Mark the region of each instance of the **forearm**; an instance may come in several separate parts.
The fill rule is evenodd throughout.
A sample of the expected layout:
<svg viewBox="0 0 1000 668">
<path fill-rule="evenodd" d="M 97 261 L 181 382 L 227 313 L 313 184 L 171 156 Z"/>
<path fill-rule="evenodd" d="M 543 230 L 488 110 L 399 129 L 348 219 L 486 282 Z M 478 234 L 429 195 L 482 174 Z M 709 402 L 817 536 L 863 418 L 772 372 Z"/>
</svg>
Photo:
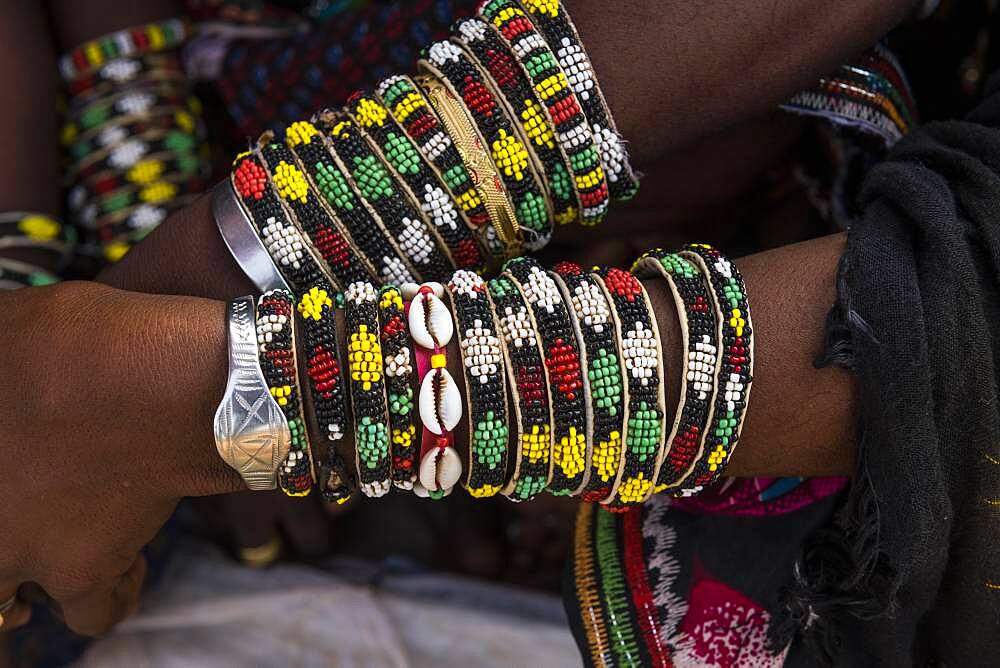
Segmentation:
<svg viewBox="0 0 1000 668">
<path fill-rule="evenodd" d="M 763 114 L 858 55 L 906 17 L 917 4 L 912 0 L 846 0 L 834 3 L 817 0 L 776 0 L 762 4 L 737 0 L 710 0 L 694 3 L 627 2 L 611 3 L 588 0 L 566 0 L 622 134 L 630 143 L 633 158 L 640 167 L 663 154 L 694 143 L 712 133 Z"/>
</svg>

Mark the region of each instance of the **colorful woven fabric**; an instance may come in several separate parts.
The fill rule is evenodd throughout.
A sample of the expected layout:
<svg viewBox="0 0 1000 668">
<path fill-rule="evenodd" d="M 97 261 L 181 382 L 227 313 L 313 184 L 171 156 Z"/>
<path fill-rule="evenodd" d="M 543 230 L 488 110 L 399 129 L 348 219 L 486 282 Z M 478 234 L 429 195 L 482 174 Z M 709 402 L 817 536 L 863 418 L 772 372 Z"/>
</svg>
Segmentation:
<svg viewBox="0 0 1000 668">
<path fill-rule="evenodd" d="M 226 73 L 214 83 L 235 124 L 235 136 L 254 136 L 266 128 L 280 132 L 285 126 L 330 104 L 344 101 L 356 90 L 369 88 L 395 72 L 410 71 L 422 48 L 434 40 L 446 37 L 449 26 L 462 12 L 471 13 L 471 5 L 456 0 L 409 0 L 376 4 L 360 11 L 344 13 L 336 20 L 318 25 L 310 32 L 270 41 L 247 40 L 230 43 L 221 71 Z"/>
</svg>

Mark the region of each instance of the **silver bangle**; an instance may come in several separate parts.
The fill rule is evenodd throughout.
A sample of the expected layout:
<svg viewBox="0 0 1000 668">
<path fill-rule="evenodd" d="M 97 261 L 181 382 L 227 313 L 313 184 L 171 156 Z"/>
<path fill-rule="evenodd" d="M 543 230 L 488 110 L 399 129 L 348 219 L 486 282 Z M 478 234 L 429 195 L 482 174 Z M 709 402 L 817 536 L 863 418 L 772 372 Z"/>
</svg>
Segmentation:
<svg viewBox="0 0 1000 668">
<path fill-rule="evenodd" d="M 212 211 L 219 231 L 231 254 L 244 272 L 262 293 L 275 289 L 291 290 L 274 263 L 260 239 L 250 219 L 238 199 L 231 183 L 228 179 L 217 184 L 213 190 Z"/>
<path fill-rule="evenodd" d="M 277 488 L 277 470 L 290 450 L 291 434 L 287 421 L 278 404 L 271 394 L 260 367 L 255 325 L 255 299 L 247 296 L 229 302 L 227 310 L 229 361 L 228 381 L 223 398 L 215 414 L 214 431 L 217 449 L 222 459 L 240 474 L 250 490 L 270 490 Z"/>
</svg>

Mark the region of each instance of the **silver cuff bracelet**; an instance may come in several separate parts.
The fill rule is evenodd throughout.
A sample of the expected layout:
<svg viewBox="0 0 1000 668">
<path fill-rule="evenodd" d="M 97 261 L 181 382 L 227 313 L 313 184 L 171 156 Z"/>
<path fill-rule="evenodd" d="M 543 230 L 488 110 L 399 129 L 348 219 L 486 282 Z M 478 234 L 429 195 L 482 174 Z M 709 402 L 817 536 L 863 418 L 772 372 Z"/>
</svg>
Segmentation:
<svg viewBox="0 0 1000 668">
<path fill-rule="evenodd" d="M 220 233 L 232 256 L 261 293 L 280 288 L 290 292 L 290 288 L 282 277 L 256 232 L 252 223 L 238 199 L 231 183 L 228 179 L 217 184 L 213 190 L 212 212 Z"/>
<path fill-rule="evenodd" d="M 287 420 L 270 392 L 260 367 L 255 322 L 255 299 L 248 296 L 231 301 L 227 309 L 229 360 L 228 380 L 223 398 L 215 414 L 214 431 L 217 449 L 222 459 L 240 474 L 250 490 L 269 490 L 277 488 L 277 471 L 290 449 L 291 435 Z"/>
</svg>

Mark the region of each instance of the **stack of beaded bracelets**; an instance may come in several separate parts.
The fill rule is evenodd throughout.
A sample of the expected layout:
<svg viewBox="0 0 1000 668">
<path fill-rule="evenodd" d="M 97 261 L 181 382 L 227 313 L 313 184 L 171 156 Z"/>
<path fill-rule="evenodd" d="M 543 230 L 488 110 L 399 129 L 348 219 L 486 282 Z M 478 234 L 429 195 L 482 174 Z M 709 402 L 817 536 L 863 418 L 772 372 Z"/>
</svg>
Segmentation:
<svg viewBox="0 0 1000 668">
<path fill-rule="evenodd" d="M 204 189 L 208 171 L 200 106 L 186 79 L 177 50 L 188 36 L 188 25 L 178 18 L 118 31 L 79 46 L 61 59 L 59 68 L 69 92 L 66 117 L 61 136 L 67 160 L 68 209 L 72 222 L 82 228 L 80 251 L 111 261 L 119 259 L 131 246 L 158 225 L 172 211 L 185 205 Z"/>
<path fill-rule="evenodd" d="M 560 2 L 520 3 L 513 0 L 488 0 L 479 7 L 478 16 L 455 24 L 451 39 L 430 44 L 419 63 L 420 77 L 391 76 L 378 85 L 375 94 L 357 93 L 343 110 L 324 110 L 308 122 L 293 123 L 286 132 L 284 149 L 275 148 L 269 134 L 256 143 L 264 155 L 259 162 L 267 179 L 296 183 L 288 207 L 304 209 L 294 201 L 299 198 L 309 211 L 288 213 L 292 227 L 302 227 L 321 257 L 344 273 L 339 288 L 362 277 L 374 284 L 446 280 L 454 269 L 481 270 L 498 266 L 501 260 L 546 246 L 555 225 L 575 222 L 590 225 L 603 221 L 612 198 L 627 199 L 634 196 L 638 183 L 574 26 Z M 275 232 L 290 235 L 277 215 Z M 282 245 L 296 251 L 298 239 Z M 259 230 L 266 227 L 266 219 L 256 221 Z M 351 258 L 344 246 L 354 246 Z M 283 153 L 272 162 L 269 154 Z"/>
<path fill-rule="evenodd" d="M 636 275 L 617 268 L 595 268 L 589 272 L 570 262 L 548 271 L 528 257 L 509 261 L 501 275 L 487 284 L 476 273 L 459 269 L 445 287 L 438 283 L 387 285 L 379 291 L 363 280 L 350 284 L 342 297 L 322 280 L 304 290 L 297 302 L 287 290 L 268 290 L 257 305 L 257 338 L 262 376 L 287 422 L 290 445 L 276 476 L 279 486 L 290 496 L 306 495 L 317 480 L 326 499 L 341 502 L 350 497 L 356 482 L 367 497 L 383 496 L 394 486 L 437 499 L 447 496 L 459 482 L 477 499 L 501 493 L 515 501 L 527 500 L 546 490 L 555 495 L 574 495 L 618 513 L 642 503 L 653 493 L 692 495 L 719 479 L 739 440 L 752 380 L 753 334 L 744 282 L 733 264 L 712 247 L 693 243 L 672 254 L 658 249 L 646 254 L 633 267 L 640 276 L 663 278 L 676 304 L 683 352 L 679 401 L 669 424 L 663 381 L 663 345 L 649 296 Z M 327 453 L 317 477 L 304 419 L 303 391 L 308 391 L 319 434 L 327 435 Z M 356 448 L 352 473 L 337 448 L 346 433 L 348 395 L 353 407 Z M 334 313 L 341 305 L 347 310 L 346 374 L 341 367 Z M 455 430 L 468 414 L 468 470 L 455 448 Z M 448 347 L 456 338 L 466 393 L 449 371 Z M 296 363 L 296 329 L 300 334 L 301 365 Z"/>
</svg>

